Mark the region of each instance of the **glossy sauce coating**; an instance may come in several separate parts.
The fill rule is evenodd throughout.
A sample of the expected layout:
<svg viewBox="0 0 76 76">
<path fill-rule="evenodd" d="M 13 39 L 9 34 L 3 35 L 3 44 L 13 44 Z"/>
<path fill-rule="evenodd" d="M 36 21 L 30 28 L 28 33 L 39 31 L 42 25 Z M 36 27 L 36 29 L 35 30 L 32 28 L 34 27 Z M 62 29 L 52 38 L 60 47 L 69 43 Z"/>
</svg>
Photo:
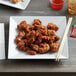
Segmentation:
<svg viewBox="0 0 76 76">
<path fill-rule="evenodd" d="M 25 51 L 29 54 L 32 55 L 36 55 L 38 53 L 43 54 L 51 51 L 54 52 L 58 51 L 59 45 L 59 41 L 60 37 L 55 34 L 55 33 L 59 28 L 56 24 L 50 23 L 49 22 L 47 26 L 43 26 L 42 23 L 42 21 L 38 19 L 35 19 L 33 24 L 32 25 L 27 23 L 25 20 L 20 23 L 21 24 L 18 24 L 17 28 L 19 31 L 18 35 L 16 36 L 15 41 L 17 45 L 17 48 L 21 51 Z"/>
</svg>

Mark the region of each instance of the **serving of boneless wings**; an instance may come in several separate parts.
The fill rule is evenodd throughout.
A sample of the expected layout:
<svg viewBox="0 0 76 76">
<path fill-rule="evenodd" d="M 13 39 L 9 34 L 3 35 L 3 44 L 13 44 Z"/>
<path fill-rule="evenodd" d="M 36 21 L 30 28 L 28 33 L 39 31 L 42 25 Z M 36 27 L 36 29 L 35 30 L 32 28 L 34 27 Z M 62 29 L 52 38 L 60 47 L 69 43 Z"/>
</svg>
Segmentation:
<svg viewBox="0 0 76 76">
<path fill-rule="evenodd" d="M 21 51 L 26 51 L 28 54 L 32 55 L 36 55 L 37 53 L 42 54 L 49 52 L 57 52 L 59 47 L 59 41 L 60 37 L 55 34 L 55 33 L 59 28 L 56 24 L 50 23 L 49 22 L 47 26 L 43 26 L 42 23 L 42 21 L 38 19 L 34 19 L 34 23 L 32 25 L 27 23 L 26 21 L 22 21 L 19 25 L 18 23 L 17 30 L 18 28 L 19 32 L 15 39 L 16 45 L 17 43 L 17 48 Z"/>
</svg>

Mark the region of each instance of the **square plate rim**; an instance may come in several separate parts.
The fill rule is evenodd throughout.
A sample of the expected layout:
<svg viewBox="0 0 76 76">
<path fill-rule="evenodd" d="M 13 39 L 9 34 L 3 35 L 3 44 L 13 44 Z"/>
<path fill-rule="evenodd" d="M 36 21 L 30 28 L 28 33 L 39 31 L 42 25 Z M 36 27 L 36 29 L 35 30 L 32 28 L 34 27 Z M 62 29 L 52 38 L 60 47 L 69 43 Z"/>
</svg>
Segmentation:
<svg viewBox="0 0 76 76">
<path fill-rule="evenodd" d="M 3 30 L 4 42 L 3 40 L 4 44 L 3 47 L 4 45 L 4 51 L 3 49 L 4 53 L 4 57 L 0 58 L 0 60 L 5 60 L 5 34 L 4 27 L 4 23 L 0 23 L 1 26 L 2 24 Z"/>
<path fill-rule="evenodd" d="M 27 5 L 26 3 L 25 7 L 19 7 L 13 6 L 9 4 L 9 5 L 5 3 L 2 3 L 2 0 L 0 2 L 0 4 L 1 4 L 6 6 L 15 8 L 23 10 L 25 10 L 31 1 L 32 0 L 28 0 Z"/>
</svg>

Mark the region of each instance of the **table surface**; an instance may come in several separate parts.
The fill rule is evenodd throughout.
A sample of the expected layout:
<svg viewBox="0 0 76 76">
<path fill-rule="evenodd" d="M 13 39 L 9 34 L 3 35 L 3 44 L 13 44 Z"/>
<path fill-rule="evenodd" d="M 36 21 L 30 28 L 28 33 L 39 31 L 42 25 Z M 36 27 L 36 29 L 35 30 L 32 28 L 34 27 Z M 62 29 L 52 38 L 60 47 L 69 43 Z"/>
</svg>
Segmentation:
<svg viewBox="0 0 76 76">
<path fill-rule="evenodd" d="M 70 38 L 69 35 L 71 31 L 70 29 L 68 36 L 69 44 L 68 42 L 69 48 L 69 59 L 67 60 L 61 60 L 60 62 L 56 62 L 53 60 L 7 60 L 8 49 L 8 45 L 9 31 L 9 20 L 10 16 L 27 16 L 25 15 L 30 16 L 66 16 L 68 20 L 69 15 L 70 16 L 67 9 L 67 0 L 64 0 L 65 2 L 64 8 L 62 10 L 58 11 L 56 11 L 50 8 L 50 4 L 49 0 L 31 0 L 30 4 L 28 6 L 24 11 L 10 7 L 4 5 L 0 5 L 0 23 L 3 22 L 1 23 L 5 23 L 5 46 L 6 56 L 6 60 L 1 60 L 0 63 L 0 72 L 76 72 L 76 46 L 75 48 L 76 43 L 76 39 L 74 38 Z M 73 23 L 75 23 L 76 19 L 76 18 L 74 15 L 73 18 L 74 16 L 72 24 Z"/>
</svg>

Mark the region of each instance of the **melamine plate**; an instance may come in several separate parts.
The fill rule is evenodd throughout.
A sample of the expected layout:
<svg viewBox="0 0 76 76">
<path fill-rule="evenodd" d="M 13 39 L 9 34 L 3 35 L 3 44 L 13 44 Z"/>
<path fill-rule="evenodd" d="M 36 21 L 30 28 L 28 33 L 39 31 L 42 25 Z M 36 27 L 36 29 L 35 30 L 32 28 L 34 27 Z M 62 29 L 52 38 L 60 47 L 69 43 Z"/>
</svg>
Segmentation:
<svg viewBox="0 0 76 76">
<path fill-rule="evenodd" d="M 0 59 L 5 59 L 5 40 L 4 37 L 5 39 L 4 32 L 4 24 L 2 23 L 0 23 Z"/>
<path fill-rule="evenodd" d="M 13 7 L 24 10 L 24 8 L 25 10 L 28 5 L 30 1 L 31 0 L 25 0 L 22 2 L 20 2 L 16 4 L 11 3 L 11 1 L 9 0 L 0 0 L 0 4 L 2 4 Z"/>
<path fill-rule="evenodd" d="M 59 36 L 60 36 L 61 40 L 60 38 L 60 43 L 61 43 L 65 29 L 66 29 L 66 17 L 62 16 L 11 16 L 10 19 L 10 23 L 9 38 L 9 43 L 8 58 L 11 59 L 55 59 L 57 54 L 57 52 L 55 53 L 51 53 L 41 54 L 33 55 L 35 56 L 29 55 L 25 52 L 20 52 L 16 47 L 16 43 L 15 45 L 14 40 L 17 34 L 18 34 L 16 28 L 17 30 L 17 23 L 18 25 L 21 21 L 25 20 L 30 24 L 32 24 L 35 18 L 36 19 L 40 19 L 42 21 L 43 25 L 46 25 L 50 22 L 52 22 L 58 25 L 59 26 L 59 30 L 55 33 Z M 68 57 L 68 44 L 67 40 L 68 42 L 67 38 L 64 46 L 63 52 L 60 58 L 61 59 L 67 59 Z"/>
</svg>

